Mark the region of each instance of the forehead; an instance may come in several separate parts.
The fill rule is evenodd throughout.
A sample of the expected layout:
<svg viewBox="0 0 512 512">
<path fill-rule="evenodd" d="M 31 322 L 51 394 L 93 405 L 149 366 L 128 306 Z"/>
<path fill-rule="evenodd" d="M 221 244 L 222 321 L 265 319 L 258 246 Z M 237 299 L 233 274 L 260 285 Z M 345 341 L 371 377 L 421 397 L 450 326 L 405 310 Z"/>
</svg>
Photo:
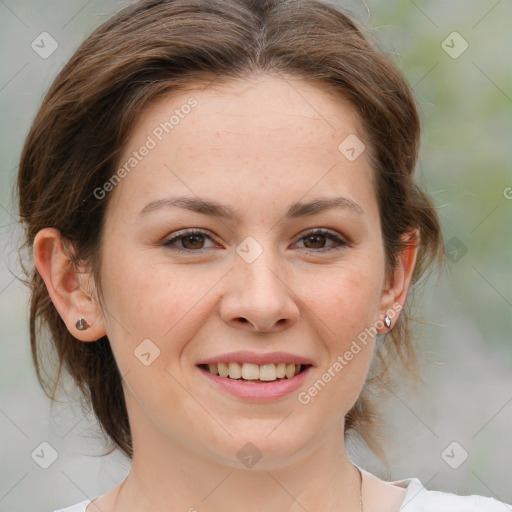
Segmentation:
<svg viewBox="0 0 512 512">
<path fill-rule="evenodd" d="M 238 133 L 254 133 L 254 124 L 258 121 L 258 127 L 265 132 L 273 132 L 277 135 L 284 124 L 292 124 L 297 131 L 322 128 L 323 136 L 329 131 L 334 133 L 349 129 L 363 139 L 361 120 L 350 102 L 343 96 L 321 82 L 313 82 L 292 76 L 257 74 L 247 78 L 215 79 L 210 83 L 190 85 L 160 99 L 145 109 L 135 128 L 147 130 L 161 121 L 170 119 L 174 111 L 181 116 L 175 127 L 186 117 L 189 125 L 200 125 L 202 131 L 213 128 L 205 122 L 212 118 L 222 116 L 222 126 L 227 129 L 232 128 Z M 191 109 L 187 105 L 193 97 L 198 105 Z M 315 136 L 308 131 L 310 137 Z"/>
<path fill-rule="evenodd" d="M 310 190 L 315 196 L 330 191 L 342 183 L 345 191 L 362 195 L 364 187 L 371 188 L 372 173 L 366 152 L 352 162 L 340 150 L 340 144 L 349 137 L 355 137 L 362 143 L 361 121 L 350 103 L 341 96 L 335 96 L 319 85 L 295 78 L 261 75 L 250 78 L 214 82 L 208 86 L 200 85 L 159 98 L 143 112 L 133 130 L 119 165 L 134 159 L 133 152 L 151 145 L 121 185 L 124 194 L 132 202 L 147 196 L 183 193 L 205 196 L 220 193 L 237 201 L 242 197 L 265 197 L 283 202 L 288 195 L 296 201 Z"/>
</svg>

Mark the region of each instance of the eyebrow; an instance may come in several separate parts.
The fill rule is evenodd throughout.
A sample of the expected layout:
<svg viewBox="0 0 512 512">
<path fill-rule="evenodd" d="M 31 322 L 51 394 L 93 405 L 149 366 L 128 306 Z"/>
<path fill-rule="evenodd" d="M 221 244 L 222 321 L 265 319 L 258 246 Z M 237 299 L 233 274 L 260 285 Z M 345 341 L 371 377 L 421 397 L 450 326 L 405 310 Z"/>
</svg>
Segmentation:
<svg viewBox="0 0 512 512">
<path fill-rule="evenodd" d="M 241 215 L 240 211 L 231 208 L 215 201 L 203 199 L 197 197 L 183 196 L 178 196 L 153 201 L 145 205 L 143 209 L 139 212 L 139 216 L 164 208 L 177 207 L 198 213 L 236 221 L 240 221 Z M 326 198 L 318 198 L 306 203 L 298 202 L 294 203 L 290 206 L 285 214 L 285 218 L 298 218 L 313 215 L 325 210 L 336 207 L 341 208 L 346 208 L 358 214 L 363 214 L 363 209 L 351 199 L 341 196 Z"/>
</svg>

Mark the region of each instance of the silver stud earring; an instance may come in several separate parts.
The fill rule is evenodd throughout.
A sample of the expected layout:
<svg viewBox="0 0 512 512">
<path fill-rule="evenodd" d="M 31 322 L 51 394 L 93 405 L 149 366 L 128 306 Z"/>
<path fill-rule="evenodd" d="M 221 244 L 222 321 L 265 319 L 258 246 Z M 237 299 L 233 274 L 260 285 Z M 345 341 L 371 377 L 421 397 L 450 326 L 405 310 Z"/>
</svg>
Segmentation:
<svg viewBox="0 0 512 512">
<path fill-rule="evenodd" d="M 391 325 L 391 320 L 389 316 L 387 314 L 384 319 L 384 322 L 387 328 L 389 329 Z"/>
<path fill-rule="evenodd" d="M 77 321 L 75 325 L 76 325 L 77 330 L 83 331 L 89 328 L 90 326 L 87 322 L 83 317 L 80 317 Z"/>
</svg>

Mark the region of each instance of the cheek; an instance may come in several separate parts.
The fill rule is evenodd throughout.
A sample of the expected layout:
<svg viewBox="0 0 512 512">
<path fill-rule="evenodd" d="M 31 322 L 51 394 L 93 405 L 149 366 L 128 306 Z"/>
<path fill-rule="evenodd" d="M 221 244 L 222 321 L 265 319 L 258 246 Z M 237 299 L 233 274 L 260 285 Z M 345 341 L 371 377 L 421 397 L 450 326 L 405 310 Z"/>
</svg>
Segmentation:
<svg viewBox="0 0 512 512">
<path fill-rule="evenodd" d="M 302 291 L 308 298 L 306 302 L 309 309 L 314 313 L 316 329 L 315 334 L 322 341 L 327 352 L 327 358 L 323 360 L 321 371 L 324 383 L 319 383 L 320 390 L 327 383 L 333 394 L 324 393 L 319 402 L 337 400 L 342 411 L 351 406 L 356 399 L 367 375 L 372 358 L 375 338 L 372 329 L 379 318 L 380 295 L 383 272 L 376 271 L 381 268 L 369 260 L 367 265 L 363 256 L 351 263 L 347 262 L 333 273 L 316 280 L 319 286 Z M 312 390 L 313 396 L 316 390 Z"/>
<path fill-rule="evenodd" d="M 221 278 L 214 272 L 202 272 L 192 265 L 184 266 L 172 265 L 164 259 L 151 263 L 142 250 L 139 254 L 133 250 L 125 252 L 131 257 L 116 257 L 106 261 L 116 262 L 104 267 L 103 287 L 105 302 L 105 315 L 107 319 L 107 333 L 119 363 L 126 372 L 140 363 L 133 357 L 134 352 L 144 340 L 150 340 L 159 350 L 159 359 L 173 366 L 179 361 L 179 356 L 184 347 L 205 322 L 209 309 L 211 315 L 211 296 L 209 292 Z"/>
<path fill-rule="evenodd" d="M 308 285 L 307 281 L 302 284 L 302 296 L 307 304 L 330 329 L 331 335 L 335 335 L 339 341 L 344 340 L 356 335 L 377 320 L 383 273 L 376 270 L 380 267 L 374 262 L 365 263 L 365 258 L 361 257 L 352 262 L 346 261 L 336 269 L 324 275 L 319 275 L 310 282 L 316 282 L 315 286 Z"/>
<path fill-rule="evenodd" d="M 312 297 L 308 304 L 318 317 L 315 335 L 321 328 L 324 334 L 320 336 L 326 354 L 311 385 L 302 390 L 297 399 L 305 411 L 320 411 L 315 413 L 327 425 L 335 424 L 349 411 L 356 401 L 366 380 L 373 356 L 375 337 L 370 329 L 375 323 L 378 306 L 378 290 L 377 281 L 372 283 L 364 273 L 353 270 L 349 272 L 337 272 L 337 280 L 331 279 L 325 281 L 324 292 Z"/>
</svg>

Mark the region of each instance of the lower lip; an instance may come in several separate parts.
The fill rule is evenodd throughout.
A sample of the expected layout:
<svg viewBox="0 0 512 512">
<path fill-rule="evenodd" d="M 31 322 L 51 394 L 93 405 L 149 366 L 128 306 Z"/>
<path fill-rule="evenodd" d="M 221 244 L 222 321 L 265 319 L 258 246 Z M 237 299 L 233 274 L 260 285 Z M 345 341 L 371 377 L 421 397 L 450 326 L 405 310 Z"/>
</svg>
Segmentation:
<svg viewBox="0 0 512 512">
<path fill-rule="evenodd" d="M 198 367 L 201 373 L 215 385 L 221 389 L 239 398 L 256 402 L 261 402 L 277 400 L 287 396 L 296 391 L 303 383 L 312 367 L 310 366 L 294 377 L 266 383 L 256 382 L 253 383 L 245 381 L 223 377 L 210 373 L 208 370 Z"/>
</svg>

